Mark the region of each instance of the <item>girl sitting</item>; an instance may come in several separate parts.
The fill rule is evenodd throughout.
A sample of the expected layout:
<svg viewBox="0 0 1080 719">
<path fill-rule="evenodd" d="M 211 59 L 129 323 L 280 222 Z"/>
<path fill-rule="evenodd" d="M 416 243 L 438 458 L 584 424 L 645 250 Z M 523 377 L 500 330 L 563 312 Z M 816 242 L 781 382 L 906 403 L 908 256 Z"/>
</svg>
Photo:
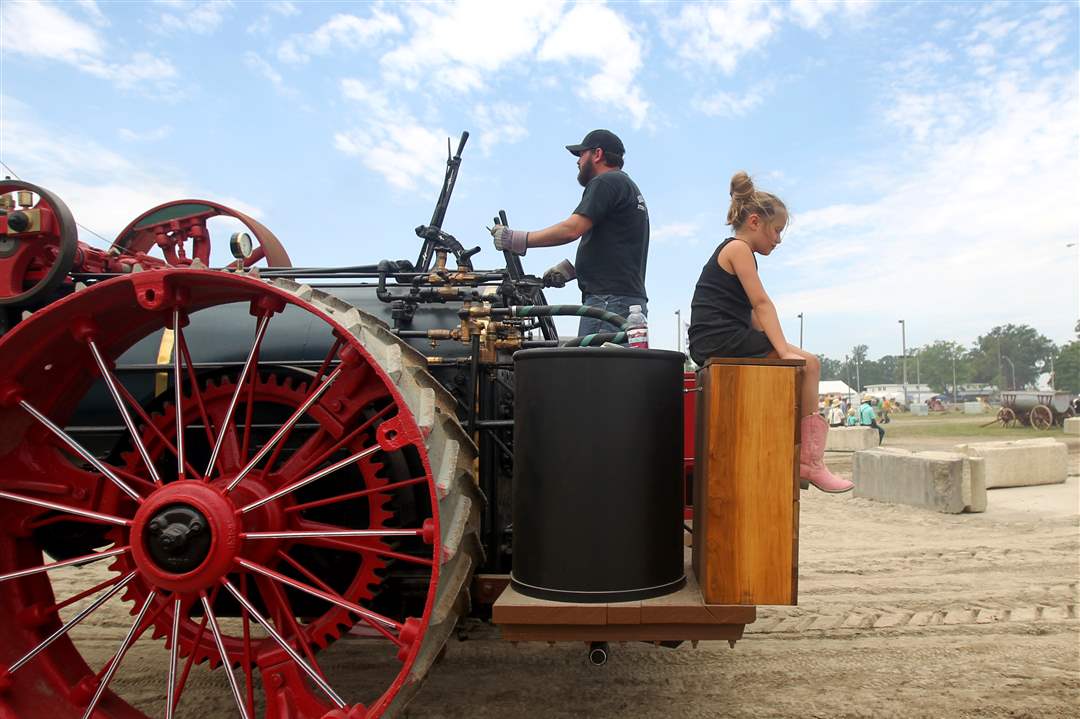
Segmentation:
<svg viewBox="0 0 1080 719">
<path fill-rule="evenodd" d="M 801 437 L 800 476 L 822 491 L 836 493 L 850 491 L 855 485 L 829 472 L 823 460 L 828 424 L 817 412 L 820 363 L 816 355 L 789 344 L 784 337 L 775 307 L 766 293 L 759 278 L 755 253 L 767 256 L 781 243 L 781 235 L 788 220 L 787 207 L 773 194 L 756 190 L 749 175 L 739 171 L 732 178 L 730 188 L 731 203 L 726 220 L 735 233 L 717 247 L 703 268 L 694 293 L 689 334 L 690 357 L 701 366 L 710 357 L 763 357 L 806 360 L 799 407 L 806 413 L 800 420 Z"/>
</svg>

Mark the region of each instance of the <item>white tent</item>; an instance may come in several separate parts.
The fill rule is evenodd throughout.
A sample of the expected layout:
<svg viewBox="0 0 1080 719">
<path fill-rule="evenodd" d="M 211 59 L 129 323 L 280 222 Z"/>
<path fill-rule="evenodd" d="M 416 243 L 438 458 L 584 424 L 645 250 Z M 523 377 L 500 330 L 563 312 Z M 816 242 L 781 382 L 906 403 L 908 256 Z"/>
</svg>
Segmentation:
<svg viewBox="0 0 1080 719">
<path fill-rule="evenodd" d="M 819 396 L 830 396 L 837 395 L 846 398 L 850 395 L 853 398 L 858 397 L 858 392 L 841 380 L 828 380 L 819 382 Z"/>
</svg>

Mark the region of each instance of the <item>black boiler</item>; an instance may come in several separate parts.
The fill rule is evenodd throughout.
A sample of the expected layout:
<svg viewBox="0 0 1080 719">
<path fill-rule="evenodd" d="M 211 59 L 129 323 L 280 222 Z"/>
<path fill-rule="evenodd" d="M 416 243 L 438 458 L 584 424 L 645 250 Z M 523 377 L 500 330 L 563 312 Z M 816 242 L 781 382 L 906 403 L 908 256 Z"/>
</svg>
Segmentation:
<svg viewBox="0 0 1080 719">
<path fill-rule="evenodd" d="M 671 351 L 615 348 L 547 348 L 520 351 L 515 354 L 515 400 L 512 586 L 523 595 L 559 601 L 600 603 L 639 600 L 674 592 L 685 584 L 682 535 L 683 354 Z"/>
</svg>

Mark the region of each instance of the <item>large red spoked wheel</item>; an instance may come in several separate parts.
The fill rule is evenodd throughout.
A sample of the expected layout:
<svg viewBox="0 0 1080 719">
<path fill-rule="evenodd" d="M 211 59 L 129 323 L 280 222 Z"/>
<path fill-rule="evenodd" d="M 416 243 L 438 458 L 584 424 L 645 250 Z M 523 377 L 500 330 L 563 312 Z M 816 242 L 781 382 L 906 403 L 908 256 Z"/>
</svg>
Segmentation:
<svg viewBox="0 0 1080 719">
<path fill-rule="evenodd" d="M 0 196 L 6 199 L 8 205 L 0 215 L 0 307 L 9 305 L 26 306 L 47 298 L 66 278 L 73 265 L 78 245 L 76 224 L 69 209 L 60 198 L 45 189 L 27 182 L 3 179 L 0 183 Z"/>
<path fill-rule="evenodd" d="M 0 589 L 0 717 L 172 717 L 182 706 L 191 667 L 204 662 L 226 677 L 215 715 L 320 718 L 393 716 L 410 700 L 467 603 L 467 586 L 480 551 L 476 535 L 481 500 L 471 472 L 476 449 L 455 419 L 451 397 L 424 371 L 423 362 L 375 320 L 331 296 L 298 285 L 201 270 L 160 270 L 118 277 L 71 296 L 33 315 L 0 341 L 0 362 L 7 372 L 0 389 Z M 210 378 L 198 376 L 186 336 L 198 322 L 220 322 L 220 306 L 244 302 L 253 316 L 242 366 Z M 175 329 L 169 400 L 148 411 L 134 399 L 117 368 L 117 359 L 139 339 L 165 327 Z M 302 374 L 259 364 L 260 353 L 278 315 L 304 314 L 328 350 L 317 372 Z M 130 451 L 95 454 L 66 428 L 86 393 L 104 385 Z M 371 637 L 387 668 L 385 683 L 374 687 L 319 665 L 320 651 L 348 629 Z M 113 679 L 132 649 L 161 656 L 160 690 L 154 700 L 126 697 Z M 75 635 L 105 616 L 114 617 L 118 606 L 130 613 L 108 654 L 93 657 Z M 398 573 L 407 573 L 420 601 L 376 607 L 379 591 Z"/>
<path fill-rule="evenodd" d="M 205 268 L 211 266 L 211 238 L 207 223 L 213 217 L 231 217 L 240 221 L 251 233 L 251 252 L 243 260 L 243 265 L 248 268 L 260 262 L 272 267 L 291 267 L 292 263 L 283 246 L 273 232 L 253 218 L 230 207 L 206 200 L 187 199 L 172 201 L 152 208 L 135 219 L 120 233 L 108 251 L 110 255 L 136 257 L 148 255 L 157 247 L 166 263 L 171 266 L 189 266 L 197 259 Z"/>
</svg>

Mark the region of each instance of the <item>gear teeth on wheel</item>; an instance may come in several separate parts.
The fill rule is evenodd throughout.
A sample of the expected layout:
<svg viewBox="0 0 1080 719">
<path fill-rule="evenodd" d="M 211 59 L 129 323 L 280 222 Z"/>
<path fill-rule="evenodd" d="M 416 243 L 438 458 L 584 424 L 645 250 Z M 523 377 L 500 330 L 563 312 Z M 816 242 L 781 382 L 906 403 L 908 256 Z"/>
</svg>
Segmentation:
<svg viewBox="0 0 1080 719">
<path fill-rule="evenodd" d="M 389 703 L 372 707 L 370 716 L 395 717 L 400 715 L 418 691 L 427 672 L 441 651 L 460 617 L 469 612 L 471 605 L 469 590 L 473 574 L 483 561 L 483 550 L 479 535 L 481 513 L 486 502 L 476 479 L 477 446 L 457 419 L 454 397 L 428 373 L 426 358 L 392 333 L 386 324 L 335 296 L 289 280 L 275 279 L 272 284 L 323 310 L 361 342 L 381 369 L 393 382 L 424 435 L 425 446 L 437 493 L 441 548 L 439 578 L 430 619 L 411 669 L 403 685 Z"/>
</svg>

